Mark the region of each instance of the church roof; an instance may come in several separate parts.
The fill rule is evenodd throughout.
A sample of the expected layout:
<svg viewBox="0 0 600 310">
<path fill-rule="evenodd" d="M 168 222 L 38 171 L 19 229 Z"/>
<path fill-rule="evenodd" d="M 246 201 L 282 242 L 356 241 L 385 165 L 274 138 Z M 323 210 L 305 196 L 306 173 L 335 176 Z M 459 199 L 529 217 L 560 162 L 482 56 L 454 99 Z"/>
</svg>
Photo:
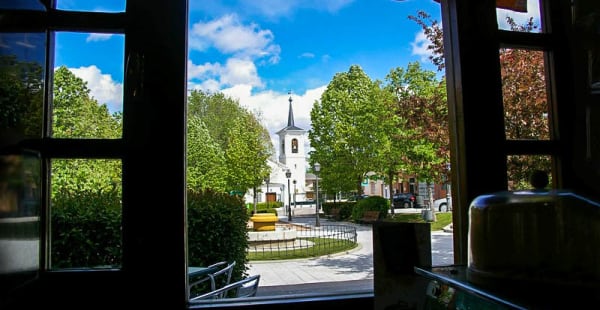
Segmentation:
<svg viewBox="0 0 600 310">
<path fill-rule="evenodd" d="M 290 95 L 289 100 L 289 104 L 288 121 L 287 126 L 277 132 L 277 134 L 278 134 L 285 131 L 303 131 L 305 130 L 294 125 L 294 119 L 292 105 L 292 99 Z"/>
</svg>

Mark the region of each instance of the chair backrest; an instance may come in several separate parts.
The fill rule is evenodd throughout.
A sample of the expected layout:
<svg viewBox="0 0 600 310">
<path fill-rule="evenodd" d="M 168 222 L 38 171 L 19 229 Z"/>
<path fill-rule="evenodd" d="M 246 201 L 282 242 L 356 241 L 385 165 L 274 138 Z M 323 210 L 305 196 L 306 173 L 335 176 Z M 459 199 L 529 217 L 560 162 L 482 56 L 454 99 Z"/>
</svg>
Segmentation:
<svg viewBox="0 0 600 310">
<path fill-rule="evenodd" d="M 208 275 L 210 279 L 211 283 L 211 290 L 215 290 L 226 285 L 230 284 L 231 279 L 233 270 L 236 264 L 235 260 L 232 263 L 228 264 L 224 267 L 217 271 Z"/>
<path fill-rule="evenodd" d="M 207 268 L 220 268 L 227 265 L 227 262 L 225 261 L 221 261 L 217 262 L 208 266 Z"/>
<path fill-rule="evenodd" d="M 256 296 L 258 289 L 260 279 L 260 275 L 253 275 L 232 283 L 220 288 L 204 294 L 195 297 L 190 299 L 191 301 L 200 300 L 213 299 L 234 298 L 251 297 Z"/>
<path fill-rule="evenodd" d="M 189 296 L 197 295 L 203 292 L 208 292 L 206 291 L 214 290 L 215 288 L 214 280 L 211 274 L 205 274 L 200 276 L 191 276 L 189 280 L 189 284 L 188 288 L 189 292 Z M 220 261 L 206 267 L 207 270 L 217 270 L 211 273 L 217 272 L 227 267 L 227 261 Z M 206 285 L 202 284 L 206 282 L 208 283 Z"/>
<path fill-rule="evenodd" d="M 250 276 L 242 280 L 236 282 L 237 284 L 236 286 L 237 288 L 233 297 L 239 298 L 246 297 L 252 297 L 256 296 L 258 289 L 260 279 L 260 275 L 253 275 L 255 276 Z"/>
</svg>

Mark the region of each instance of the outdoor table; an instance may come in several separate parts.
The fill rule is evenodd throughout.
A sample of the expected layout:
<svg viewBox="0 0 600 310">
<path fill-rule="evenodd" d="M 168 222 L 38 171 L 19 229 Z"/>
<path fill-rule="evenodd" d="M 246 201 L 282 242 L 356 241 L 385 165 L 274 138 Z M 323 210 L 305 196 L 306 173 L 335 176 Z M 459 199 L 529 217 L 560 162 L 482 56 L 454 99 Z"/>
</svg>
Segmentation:
<svg viewBox="0 0 600 310">
<path fill-rule="evenodd" d="M 188 276 L 191 278 L 206 276 L 219 270 L 219 268 L 217 267 L 199 267 L 189 266 L 188 269 Z"/>
</svg>

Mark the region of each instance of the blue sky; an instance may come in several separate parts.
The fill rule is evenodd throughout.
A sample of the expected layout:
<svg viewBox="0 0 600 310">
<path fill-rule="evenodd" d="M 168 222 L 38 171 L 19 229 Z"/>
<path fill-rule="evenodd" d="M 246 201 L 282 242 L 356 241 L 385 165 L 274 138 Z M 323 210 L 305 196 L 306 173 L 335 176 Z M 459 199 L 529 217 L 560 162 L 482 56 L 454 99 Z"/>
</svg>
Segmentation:
<svg viewBox="0 0 600 310">
<path fill-rule="evenodd" d="M 188 90 L 197 89 L 213 92 L 222 92 L 237 100 L 251 111 L 255 111 L 272 134 L 286 126 L 289 92 L 291 91 L 296 125 L 306 130 L 310 129 L 310 111 L 315 100 L 319 99 L 326 86 L 336 73 L 347 71 L 352 64 L 360 65 L 372 79 L 383 80 L 390 70 L 397 67 L 405 67 L 411 62 L 420 61 L 425 69 L 436 71 L 435 67 L 428 61 L 427 42 L 419 25 L 408 19 L 408 15 L 416 15 L 418 10 L 423 10 L 440 22 L 440 5 L 432 0 L 263 0 L 229 0 L 219 1 L 189 0 L 188 65 Z M 121 110 L 122 104 L 124 37 L 120 35 L 77 33 L 61 33 L 57 35 L 55 66 L 65 65 L 77 75 L 87 81 L 94 97 L 101 103 L 106 103 L 111 111 Z M 58 0 L 59 9 L 114 12 L 123 11 L 125 0 Z M 537 9 L 536 1 L 530 0 L 530 11 Z M 507 11 L 498 10 L 500 23 Z M 510 13 L 517 18 L 521 14 Z"/>
</svg>

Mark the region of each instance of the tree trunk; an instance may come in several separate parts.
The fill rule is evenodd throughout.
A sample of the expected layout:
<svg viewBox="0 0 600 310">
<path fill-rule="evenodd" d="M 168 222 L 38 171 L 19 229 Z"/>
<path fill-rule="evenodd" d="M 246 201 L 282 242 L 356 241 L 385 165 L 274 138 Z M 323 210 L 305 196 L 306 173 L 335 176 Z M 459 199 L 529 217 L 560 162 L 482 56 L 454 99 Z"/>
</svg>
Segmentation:
<svg viewBox="0 0 600 310">
<path fill-rule="evenodd" d="M 258 213 L 257 212 L 257 193 L 256 186 L 254 186 L 253 189 L 253 200 L 254 214 Z"/>
<path fill-rule="evenodd" d="M 391 214 L 393 215 L 395 214 L 393 196 L 394 196 L 393 185 L 393 178 L 394 174 L 391 170 L 388 175 L 388 179 L 389 185 L 388 183 L 389 188 L 390 198 L 390 204 Z"/>
</svg>

